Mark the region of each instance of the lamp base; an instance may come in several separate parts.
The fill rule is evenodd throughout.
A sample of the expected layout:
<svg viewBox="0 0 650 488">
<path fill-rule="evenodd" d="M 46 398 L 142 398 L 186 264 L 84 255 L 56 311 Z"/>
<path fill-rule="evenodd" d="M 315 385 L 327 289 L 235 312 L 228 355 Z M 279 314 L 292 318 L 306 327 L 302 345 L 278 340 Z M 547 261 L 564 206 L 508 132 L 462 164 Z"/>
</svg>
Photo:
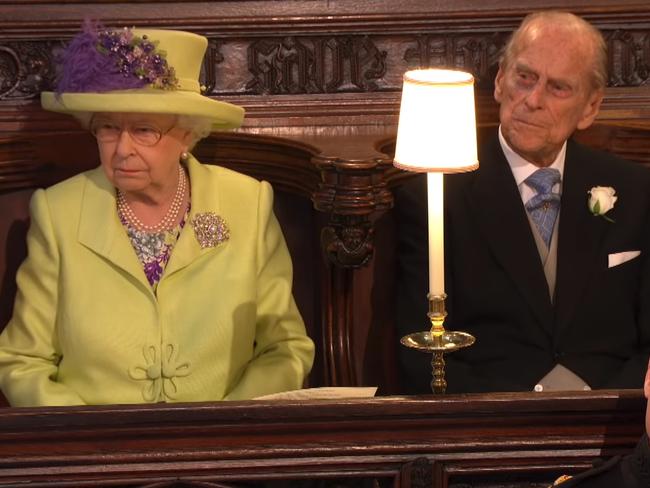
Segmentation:
<svg viewBox="0 0 650 488">
<path fill-rule="evenodd" d="M 434 353 L 435 352 L 453 352 L 459 349 L 470 346 L 475 343 L 475 337 L 468 333 L 459 331 L 445 331 L 440 335 L 434 334 L 429 331 L 420 331 L 402 337 L 400 341 L 402 345 L 424 352 Z"/>
<path fill-rule="evenodd" d="M 459 331 L 445 331 L 443 324 L 446 314 L 445 305 L 446 293 L 438 295 L 428 295 L 429 303 L 429 309 L 428 316 L 432 325 L 431 330 L 412 333 L 401 338 L 400 343 L 407 347 L 433 354 L 431 363 L 433 380 L 430 382 L 433 393 L 445 393 L 447 384 L 444 370 L 445 366 L 444 355 L 472 345 L 475 341 L 475 337 L 468 333 Z"/>
<path fill-rule="evenodd" d="M 457 331 L 445 331 L 441 334 L 434 334 L 429 331 L 423 331 L 410 334 L 401 338 L 400 343 L 405 346 L 424 352 L 432 353 L 431 367 L 432 369 L 432 380 L 430 384 L 433 393 L 438 394 L 445 393 L 447 385 L 445 378 L 445 365 L 444 354 L 456 351 L 462 348 L 470 346 L 475 342 L 475 337 L 468 333 Z"/>
</svg>

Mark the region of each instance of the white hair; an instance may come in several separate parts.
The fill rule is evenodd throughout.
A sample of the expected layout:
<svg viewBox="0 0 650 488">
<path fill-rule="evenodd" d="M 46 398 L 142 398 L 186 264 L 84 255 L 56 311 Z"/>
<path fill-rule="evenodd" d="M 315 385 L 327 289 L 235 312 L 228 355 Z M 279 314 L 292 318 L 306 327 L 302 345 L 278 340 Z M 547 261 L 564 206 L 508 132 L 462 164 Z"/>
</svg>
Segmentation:
<svg viewBox="0 0 650 488">
<path fill-rule="evenodd" d="M 91 120 L 95 113 L 91 112 L 73 112 L 69 115 L 72 115 L 81 125 L 84 129 L 89 129 Z"/>
<path fill-rule="evenodd" d="M 512 34 L 505 47 L 499 63 L 500 68 L 507 68 L 521 50 L 539 34 L 540 30 L 550 26 L 560 28 L 574 35 L 577 40 L 583 39 L 586 44 L 586 55 L 590 56 L 590 70 L 589 74 L 594 89 L 603 90 L 607 85 L 608 78 L 607 69 L 608 62 L 607 53 L 607 45 L 601 32 L 594 26 L 582 18 L 568 12 L 550 10 L 548 11 L 541 11 L 527 15 L 522 22 L 517 30 Z"/>
<path fill-rule="evenodd" d="M 192 149 L 198 141 L 210 135 L 213 126 L 212 119 L 203 116 L 179 115 L 176 126 L 191 131 L 191 140 L 189 149 Z"/>
</svg>

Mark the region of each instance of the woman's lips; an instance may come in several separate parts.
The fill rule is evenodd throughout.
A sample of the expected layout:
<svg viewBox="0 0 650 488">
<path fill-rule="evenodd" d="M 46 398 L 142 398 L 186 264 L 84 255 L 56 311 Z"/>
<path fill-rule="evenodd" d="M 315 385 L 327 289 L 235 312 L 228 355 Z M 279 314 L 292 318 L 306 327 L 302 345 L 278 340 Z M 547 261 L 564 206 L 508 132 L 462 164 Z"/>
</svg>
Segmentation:
<svg viewBox="0 0 650 488">
<path fill-rule="evenodd" d="M 134 169 L 129 169 L 117 168 L 116 167 L 115 172 L 119 172 L 124 174 L 131 175 L 135 174 L 140 172 L 142 170 Z"/>
</svg>

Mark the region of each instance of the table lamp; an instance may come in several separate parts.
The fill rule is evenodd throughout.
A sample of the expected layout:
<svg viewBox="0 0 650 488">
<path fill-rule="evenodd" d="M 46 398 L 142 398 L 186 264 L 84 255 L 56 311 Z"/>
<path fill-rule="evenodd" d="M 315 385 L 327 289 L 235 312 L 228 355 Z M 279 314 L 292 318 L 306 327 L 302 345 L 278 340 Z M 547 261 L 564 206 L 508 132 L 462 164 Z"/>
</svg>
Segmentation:
<svg viewBox="0 0 650 488">
<path fill-rule="evenodd" d="M 461 71 L 442 69 L 420 69 L 406 72 L 403 77 L 403 86 L 394 161 L 394 166 L 403 170 L 427 173 L 429 283 L 429 308 L 428 317 L 431 323 L 430 331 L 417 332 L 403 337 L 400 342 L 405 346 L 432 354 L 432 375 L 431 388 L 434 393 L 444 393 L 446 389 L 444 354 L 472 345 L 475 340 L 472 335 L 459 331 L 446 331 L 443 323 L 447 314 L 445 308 L 444 257 L 443 174 L 470 171 L 478 168 L 474 93 L 474 79 L 472 75 Z"/>
</svg>

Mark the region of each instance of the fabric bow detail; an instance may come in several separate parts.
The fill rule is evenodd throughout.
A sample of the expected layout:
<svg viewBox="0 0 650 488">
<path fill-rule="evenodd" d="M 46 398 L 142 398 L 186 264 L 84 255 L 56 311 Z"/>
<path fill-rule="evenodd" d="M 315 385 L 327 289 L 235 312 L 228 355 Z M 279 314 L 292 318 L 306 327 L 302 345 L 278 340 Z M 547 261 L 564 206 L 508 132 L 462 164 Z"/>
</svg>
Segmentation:
<svg viewBox="0 0 650 488">
<path fill-rule="evenodd" d="M 171 344 L 166 344 L 163 349 L 163 354 L 159 354 L 156 346 L 152 345 L 143 347 L 143 354 L 145 361 L 145 366 L 138 365 L 129 370 L 129 375 L 133 380 L 147 381 L 142 390 L 143 399 L 147 402 L 153 402 L 162 399 L 174 399 L 177 392 L 177 388 L 174 378 L 179 377 L 184 377 L 190 375 L 190 362 L 178 362 L 178 348 Z"/>
</svg>

